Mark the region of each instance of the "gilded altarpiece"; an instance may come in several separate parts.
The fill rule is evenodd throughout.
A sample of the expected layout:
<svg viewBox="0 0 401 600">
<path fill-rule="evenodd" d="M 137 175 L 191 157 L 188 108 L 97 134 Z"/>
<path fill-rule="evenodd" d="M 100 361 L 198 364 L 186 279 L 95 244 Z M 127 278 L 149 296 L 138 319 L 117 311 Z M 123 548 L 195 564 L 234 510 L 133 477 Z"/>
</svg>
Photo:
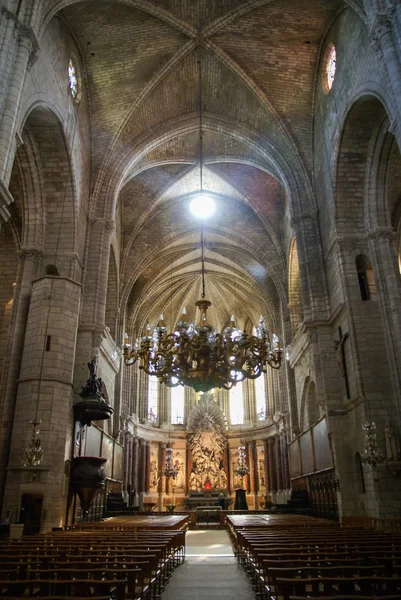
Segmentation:
<svg viewBox="0 0 401 600">
<path fill-rule="evenodd" d="M 205 489 L 226 490 L 228 486 L 225 459 L 227 444 L 226 430 L 227 426 L 224 414 L 214 401 L 211 395 L 205 394 L 191 411 L 188 421 L 188 444 L 190 453 L 188 486 L 190 491 L 200 491 Z"/>
</svg>

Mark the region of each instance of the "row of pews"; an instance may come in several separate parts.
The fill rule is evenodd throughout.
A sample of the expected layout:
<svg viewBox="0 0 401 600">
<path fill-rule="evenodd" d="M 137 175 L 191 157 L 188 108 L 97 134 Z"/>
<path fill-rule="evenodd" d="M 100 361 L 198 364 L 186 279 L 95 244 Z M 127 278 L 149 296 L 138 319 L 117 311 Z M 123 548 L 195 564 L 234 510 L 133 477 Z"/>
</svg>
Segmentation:
<svg viewBox="0 0 401 600">
<path fill-rule="evenodd" d="M 164 529 L 150 519 L 127 517 L 114 524 L 112 520 L 92 526 L 81 526 L 70 530 L 0 542 L 0 598 L 37 598 L 91 598 L 95 600 L 158 600 L 174 569 L 185 561 L 185 536 L 189 520 L 180 517 L 180 527 L 175 521 L 169 529 L 167 516 Z"/>
<path fill-rule="evenodd" d="M 297 600 L 334 598 L 360 600 L 376 597 L 401 600 L 401 531 L 394 532 L 342 527 L 330 521 L 295 515 L 236 515 L 227 517 L 227 523 L 236 556 L 250 576 L 257 595 L 264 600 Z"/>
</svg>

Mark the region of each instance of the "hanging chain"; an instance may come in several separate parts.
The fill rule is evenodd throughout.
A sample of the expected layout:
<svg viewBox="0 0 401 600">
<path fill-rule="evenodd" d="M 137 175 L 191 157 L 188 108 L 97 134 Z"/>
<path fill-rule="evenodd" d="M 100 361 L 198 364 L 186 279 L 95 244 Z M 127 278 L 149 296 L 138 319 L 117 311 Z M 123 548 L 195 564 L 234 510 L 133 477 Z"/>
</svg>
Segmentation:
<svg viewBox="0 0 401 600">
<path fill-rule="evenodd" d="M 205 264 L 204 243 L 204 232 L 203 221 L 201 221 L 201 255 L 202 275 L 202 290 L 201 297 L 205 299 Z"/>
</svg>

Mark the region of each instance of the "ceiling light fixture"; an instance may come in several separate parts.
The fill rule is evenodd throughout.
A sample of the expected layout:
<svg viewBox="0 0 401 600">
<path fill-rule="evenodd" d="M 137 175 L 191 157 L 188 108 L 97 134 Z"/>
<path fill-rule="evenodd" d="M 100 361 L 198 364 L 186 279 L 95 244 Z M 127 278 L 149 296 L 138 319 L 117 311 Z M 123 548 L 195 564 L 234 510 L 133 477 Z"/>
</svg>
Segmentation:
<svg viewBox="0 0 401 600">
<path fill-rule="evenodd" d="M 131 347 L 126 333 L 125 335 L 123 351 L 125 365 L 131 365 L 139 361 L 139 368 L 149 375 L 156 376 L 160 382 L 170 387 L 181 385 L 189 386 L 197 392 L 206 392 L 214 388 L 231 389 L 236 383 L 245 379 L 255 379 L 265 373 L 267 365 L 277 370 L 281 365 L 282 353 L 277 335 L 273 335 L 271 340 L 262 315 L 253 337 L 237 328 L 233 314 L 227 325 L 220 334 L 208 322 L 207 311 L 211 304 L 205 297 L 205 252 L 203 219 L 214 213 L 214 201 L 208 196 L 203 195 L 203 147 L 202 120 L 201 33 L 199 28 L 198 67 L 199 89 L 199 123 L 200 193 L 191 203 L 191 211 L 201 219 L 201 278 L 202 288 L 201 299 L 194 304 L 200 311 L 196 323 L 188 320 L 185 307 L 179 320 L 173 331 L 168 334 L 163 315 L 160 315 L 158 325 L 152 329 L 148 323 L 144 336 Z"/>
</svg>

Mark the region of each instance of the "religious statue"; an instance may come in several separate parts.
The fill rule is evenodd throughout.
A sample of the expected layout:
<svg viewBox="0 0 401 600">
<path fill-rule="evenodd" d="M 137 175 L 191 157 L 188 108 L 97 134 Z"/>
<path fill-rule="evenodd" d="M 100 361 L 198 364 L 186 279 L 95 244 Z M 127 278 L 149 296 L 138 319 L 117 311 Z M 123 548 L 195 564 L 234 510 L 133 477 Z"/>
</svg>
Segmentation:
<svg viewBox="0 0 401 600">
<path fill-rule="evenodd" d="M 203 490 L 206 480 L 210 481 L 212 488 L 217 489 L 227 489 L 227 476 L 224 467 L 224 456 L 227 444 L 225 432 L 226 426 L 226 420 L 224 415 L 213 399 L 205 395 L 191 411 L 188 421 L 188 428 L 189 432 L 188 439 L 193 460 L 191 472 L 189 476 L 189 486 L 191 490 L 198 491 Z"/>
<path fill-rule="evenodd" d="M 385 424 L 385 440 L 387 460 L 392 461 L 401 461 L 401 448 L 399 439 L 396 432 L 388 419 Z"/>
<path fill-rule="evenodd" d="M 86 382 L 85 386 L 82 386 L 82 390 L 79 395 L 84 398 L 91 397 L 95 397 L 99 400 L 106 401 L 103 392 L 103 383 L 102 379 L 97 377 L 97 360 L 95 356 L 88 365 L 90 376 Z"/>
<path fill-rule="evenodd" d="M 349 337 L 349 333 L 348 332 L 344 334 L 341 334 L 341 336 L 340 340 L 335 341 L 335 343 L 337 363 L 342 376 L 345 377 L 346 375 L 346 370 L 344 358 L 344 349 L 343 351 L 344 344 L 348 337 Z"/>
</svg>

